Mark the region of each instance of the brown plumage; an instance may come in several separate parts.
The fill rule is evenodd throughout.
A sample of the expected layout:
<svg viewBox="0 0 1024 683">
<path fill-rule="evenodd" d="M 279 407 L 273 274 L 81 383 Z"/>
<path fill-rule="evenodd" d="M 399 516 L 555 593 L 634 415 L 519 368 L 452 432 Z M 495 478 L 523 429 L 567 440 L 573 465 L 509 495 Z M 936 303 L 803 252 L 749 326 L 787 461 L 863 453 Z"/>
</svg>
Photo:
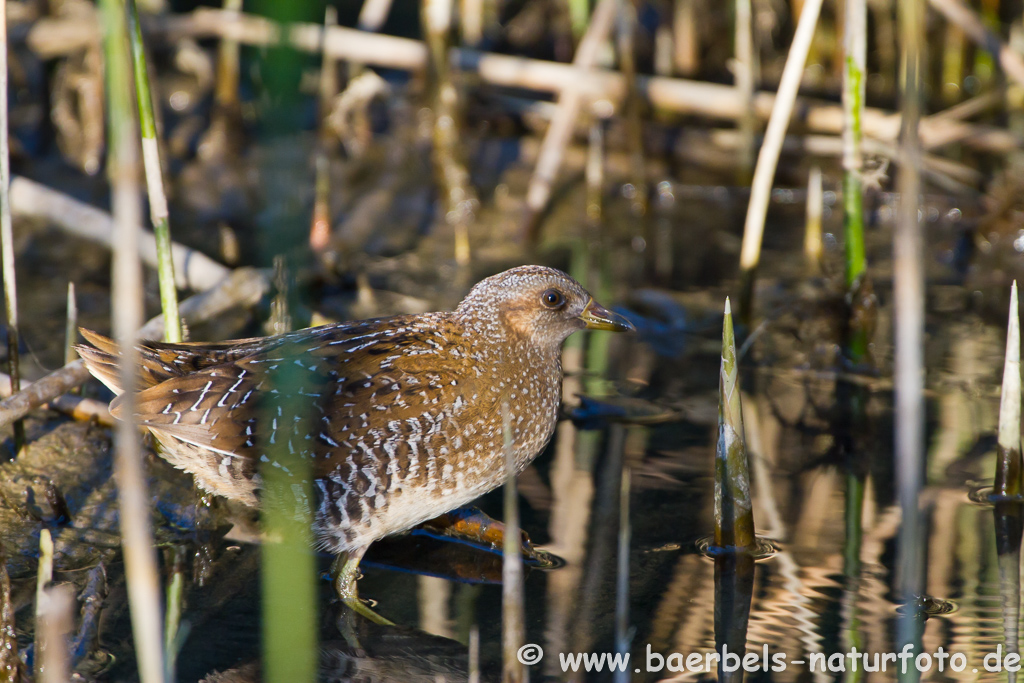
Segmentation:
<svg viewBox="0 0 1024 683">
<path fill-rule="evenodd" d="M 279 447 L 312 459 L 316 538 L 321 547 L 358 558 L 370 543 L 454 509 L 499 486 L 504 480 L 502 402 L 509 402 L 515 460 L 520 471 L 541 451 L 553 432 L 560 403 L 561 378 L 560 346 L 567 336 L 582 328 L 631 330 L 629 323 L 597 305 L 581 286 L 560 270 L 526 265 L 480 281 L 454 311 L 334 324 L 277 336 L 213 344 L 165 344 L 146 341 L 140 348 L 143 389 L 137 396 L 137 418 L 163 445 L 162 455 L 173 464 L 192 473 L 203 489 L 257 507 L 261 467 L 283 467 L 271 455 Z M 91 372 L 117 393 L 117 345 L 106 338 L 82 331 L 94 347 L 77 347 Z M 118 416 L 118 400 L 110 408 Z"/>
</svg>

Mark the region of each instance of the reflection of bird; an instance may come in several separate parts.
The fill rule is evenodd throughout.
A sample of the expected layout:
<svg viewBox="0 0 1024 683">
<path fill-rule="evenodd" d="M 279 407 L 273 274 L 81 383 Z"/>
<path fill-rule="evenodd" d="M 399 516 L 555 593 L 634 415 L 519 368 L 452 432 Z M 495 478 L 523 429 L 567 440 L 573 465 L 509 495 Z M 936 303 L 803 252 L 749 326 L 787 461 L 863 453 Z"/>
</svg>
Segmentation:
<svg viewBox="0 0 1024 683">
<path fill-rule="evenodd" d="M 283 450 L 310 459 L 317 502 L 314 527 L 318 544 L 340 555 L 335 585 L 344 602 L 364 616 L 380 619 L 358 600 L 355 582 L 359 561 L 370 543 L 456 508 L 499 486 L 504 480 L 502 403 L 508 403 L 515 461 L 520 471 L 542 450 L 554 430 L 560 403 L 561 378 L 560 345 L 572 333 L 581 329 L 632 330 L 630 323 L 600 306 L 568 275 L 548 267 L 528 266 L 508 270 L 478 283 L 454 311 L 335 324 L 271 337 L 213 344 L 165 344 L 146 341 L 140 349 L 143 389 L 137 398 L 137 418 L 162 444 L 165 459 L 194 474 L 201 488 L 257 508 L 261 466 L 283 467 L 274 454 Z M 77 347 L 92 373 L 118 393 L 117 347 L 110 339 L 82 331 L 94 347 Z M 111 413 L 118 415 L 117 399 Z"/>
</svg>

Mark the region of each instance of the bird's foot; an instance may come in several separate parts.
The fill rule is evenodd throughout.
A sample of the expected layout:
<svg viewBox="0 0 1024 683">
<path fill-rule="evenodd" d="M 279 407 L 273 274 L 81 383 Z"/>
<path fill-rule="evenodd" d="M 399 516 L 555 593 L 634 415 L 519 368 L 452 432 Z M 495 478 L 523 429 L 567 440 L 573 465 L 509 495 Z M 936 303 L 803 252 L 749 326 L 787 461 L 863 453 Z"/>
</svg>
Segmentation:
<svg viewBox="0 0 1024 683">
<path fill-rule="evenodd" d="M 332 567 L 333 583 L 336 593 L 346 607 L 352 612 L 380 625 L 393 626 L 394 623 L 373 611 L 367 602 L 359 598 L 357 584 L 359 573 L 358 565 L 365 551 L 365 548 L 348 553 L 342 553 L 337 556 Z"/>
</svg>

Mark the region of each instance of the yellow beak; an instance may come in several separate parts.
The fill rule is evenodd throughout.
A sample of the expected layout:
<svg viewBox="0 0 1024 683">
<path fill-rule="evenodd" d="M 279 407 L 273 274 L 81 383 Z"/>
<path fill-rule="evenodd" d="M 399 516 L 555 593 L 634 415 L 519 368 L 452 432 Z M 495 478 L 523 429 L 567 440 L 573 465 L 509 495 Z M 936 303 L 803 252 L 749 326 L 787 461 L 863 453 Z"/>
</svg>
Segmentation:
<svg viewBox="0 0 1024 683">
<path fill-rule="evenodd" d="M 624 317 L 608 310 L 598 304 L 591 298 L 578 318 L 585 322 L 586 329 L 605 330 L 618 332 L 635 331 L 635 327 Z"/>
</svg>

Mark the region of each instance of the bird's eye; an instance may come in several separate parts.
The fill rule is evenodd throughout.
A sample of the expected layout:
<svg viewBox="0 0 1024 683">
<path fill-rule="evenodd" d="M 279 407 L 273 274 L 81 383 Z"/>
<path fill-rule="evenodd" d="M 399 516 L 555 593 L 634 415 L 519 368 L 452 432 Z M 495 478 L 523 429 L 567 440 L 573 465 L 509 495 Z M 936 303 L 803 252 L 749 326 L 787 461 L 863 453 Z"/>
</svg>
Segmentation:
<svg viewBox="0 0 1024 683">
<path fill-rule="evenodd" d="M 541 301 L 546 307 L 554 309 L 561 307 L 565 302 L 565 298 L 561 292 L 555 289 L 548 289 L 541 296 Z"/>
</svg>

